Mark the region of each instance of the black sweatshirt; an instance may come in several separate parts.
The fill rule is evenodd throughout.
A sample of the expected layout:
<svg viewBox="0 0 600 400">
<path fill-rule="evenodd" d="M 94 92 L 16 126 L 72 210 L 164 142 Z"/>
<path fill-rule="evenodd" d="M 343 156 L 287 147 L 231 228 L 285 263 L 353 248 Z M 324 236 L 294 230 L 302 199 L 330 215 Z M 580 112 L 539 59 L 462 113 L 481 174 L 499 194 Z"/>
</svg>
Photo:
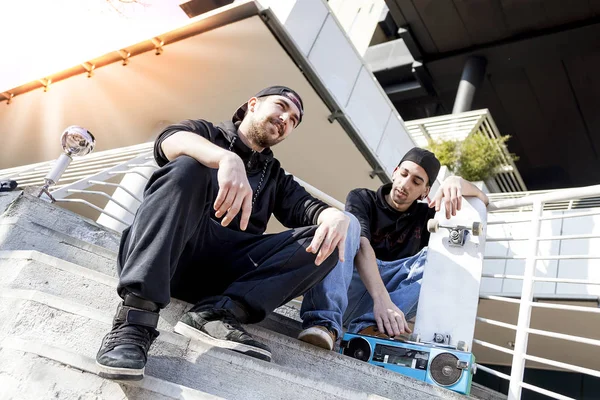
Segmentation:
<svg viewBox="0 0 600 400">
<path fill-rule="evenodd" d="M 423 247 L 427 246 L 430 235 L 426 228 L 428 219 L 433 218 L 435 214 L 435 208 L 429 208 L 427 204 L 415 201 L 404 213 L 394 209 L 385 201 L 385 196 L 391 191 L 392 183 L 380 187 L 377 192 L 367 189 L 355 189 L 348 194 L 345 209 L 356 216 L 361 225 L 361 235 L 369 240 L 374 251 L 377 259 L 384 261 L 393 261 L 412 256 L 419 252 Z"/>
<path fill-rule="evenodd" d="M 155 141 L 154 154 L 157 164 L 161 167 L 169 162 L 161 148 L 162 141 L 178 131 L 188 131 L 199 135 L 220 147 L 228 149 L 234 139 L 234 144 L 231 150 L 240 156 L 246 168 L 247 177 L 253 191 L 252 198 L 256 197 L 246 232 L 257 234 L 262 234 L 266 230 L 267 224 L 272 213 L 285 226 L 289 228 L 316 225 L 319 214 L 329 206 L 325 203 L 313 197 L 289 175 L 285 173 L 278 160 L 273 156 L 273 152 L 268 148 L 259 153 L 246 146 L 238 136 L 236 125 L 228 121 L 215 126 L 211 123 L 203 120 L 185 120 L 178 124 L 171 125 L 164 129 Z M 214 188 L 213 195 L 213 202 L 218 192 L 217 169 L 213 169 L 212 174 Z M 241 215 L 241 210 L 234 220 L 227 226 L 232 229 L 240 230 L 239 226 Z M 220 220 L 214 216 L 214 211 L 211 206 L 212 219 Z M 258 196 L 255 195 L 262 177 Z"/>
</svg>

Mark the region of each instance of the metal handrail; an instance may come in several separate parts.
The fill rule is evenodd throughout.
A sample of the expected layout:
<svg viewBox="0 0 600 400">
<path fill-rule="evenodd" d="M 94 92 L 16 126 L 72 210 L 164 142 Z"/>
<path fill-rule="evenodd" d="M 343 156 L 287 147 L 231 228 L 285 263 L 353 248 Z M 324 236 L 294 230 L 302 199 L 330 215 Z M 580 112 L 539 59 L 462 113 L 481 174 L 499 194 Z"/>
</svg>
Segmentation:
<svg viewBox="0 0 600 400">
<path fill-rule="evenodd" d="M 539 202 L 542 203 L 558 201 L 566 201 L 581 198 L 592 197 L 596 197 L 600 196 L 600 184 L 591 186 L 569 189 L 556 190 L 551 192 L 531 195 L 515 199 L 499 200 L 495 202 L 491 202 L 487 210 L 492 211 L 504 209 L 511 209 L 526 206 L 532 206 Z"/>
<path fill-rule="evenodd" d="M 490 374 L 498 377 L 505 380 L 510 380 L 510 376 L 492 369 L 478 364 L 477 366 L 477 370 L 481 370 Z"/>
<path fill-rule="evenodd" d="M 535 277 L 535 265 L 540 260 L 585 260 L 600 259 L 600 255 L 583 254 L 569 255 L 540 255 L 538 251 L 540 242 L 600 238 L 598 234 L 587 234 L 540 236 L 542 221 L 600 215 L 599 211 L 565 213 L 561 215 L 543 215 L 547 203 L 566 202 L 569 210 L 574 202 L 584 198 L 600 199 L 600 184 L 586 187 L 552 191 L 503 194 L 493 194 L 489 196 L 491 201 L 488 211 L 523 211 L 523 207 L 531 210 L 526 217 L 501 220 L 494 220 L 491 213 L 488 225 L 514 224 L 529 223 L 530 234 L 526 237 L 489 237 L 488 242 L 519 241 L 528 240 L 528 252 L 524 255 L 498 256 L 485 256 L 485 260 L 525 260 L 526 264 L 523 275 L 501 274 L 482 274 L 482 277 L 519 280 L 523 281 L 520 297 L 510 298 L 499 295 L 480 295 L 480 299 L 485 299 L 519 304 L 519 313 L 517 325 L 478 317 L 476 321 L 516 331 L 512 360 L 511 375 L 501 376 L 509 381 L 509 400 L 520 399 L 522 387 L 554 398 L 566 400 L 566 396 L 523 382 L 523 375 L 526 361 L 533 361 L 557 368 L 600 377 L 600 370 L 591 369 L 541 357 L 527 354 L 528 335 L 531 334 L 593 346 L 600 347 L 600 340 L 539 329 L 530 328 L 531 309 L 539 308 L 600 315 L 600 308 L 551 303 L 534 302 L 534 282 L 548 282 L 593 285 L 600 285 L 600 281 L 585 279 Z M 511 354 L 511 350 L 476 339 L 473 342 L 498 352 Z M 479 366 L 480 370 L 499 376 L 499 372 Z M 586 204 L 596 206 L 595 200 Z"/>
<path fill-rule="evenodd" d="M 473 343 L 475 343 L 488 348 L 508 354 L 513 355 L 515 351 L 491 343 L 476 339 L 473 339 Z"/>
<path fill-rule="evenodd" d="M 562 395 L 556 393 L 548 390 L 543 389 L 533 385 L 523 382 L 519 385 L 523 388 L 525 388 L 544 395 L 555 399 L 562 400 L 576 400 L 576 399 Z"/>
<path fill-rule="evenodd" d="M 554 278 L 538 277 L 534 276 L 533 278 L 535 281 L 542 282 L 567 283 L 577 284 L 596 285 L 600 285 L 600 281 L 593 281 L 581 279 L 559 278 Z M 497 274 L 488 274 L 484 273 L 481 277 L 492 278 L 510 279 L 521 280 L 525 277 L 521 275 Z"/>
</svg>

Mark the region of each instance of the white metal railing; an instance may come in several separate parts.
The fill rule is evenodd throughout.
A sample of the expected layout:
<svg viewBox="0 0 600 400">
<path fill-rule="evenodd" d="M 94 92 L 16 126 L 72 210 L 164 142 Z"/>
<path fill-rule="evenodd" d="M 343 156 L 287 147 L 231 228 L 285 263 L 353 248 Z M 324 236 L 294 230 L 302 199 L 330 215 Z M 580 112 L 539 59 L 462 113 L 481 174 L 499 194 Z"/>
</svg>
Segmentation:
<svg viewBox="0 0 600 400">
<path fill-rule="evenodd" d="M 49 191 L 58 205 L 83 204 L 88 212 L 79 212 L 84 216 L 93 218 L 92 215 L 104 215 L 117 222 L 123 227 L 128 226 L 141 201 L 141 193 L 136 193 L 122 183 L 118 176 L 130 174 L 136 174 L 142 176 L 145 181 L 149 178 L 153 169 L 158 168 L 153 161 L 153 142 L 95 153 L 79 158 L 74 159 L 55 185 L 51 186 Z M 45 176 L 51 169 L 55 161 L 49 161 L 31 165 L 3 170 L 0 171 L 0 177 L 17 181 L 20 188 L 35 187 L 43 185 Z M 130 198 L 125 201 L 117 195 L 115 189 L 120 190 Z M 117 212 L 108 207 L 109 203 L 117 206 Z M 108 228 L 115 228 L 115 224 L 108 224 Z M 97 221 L 102 224 L 102 220 Z"/>
<path fill-rule="evenodd" d="M 421 147 L 428 147 L 430 140 L 463 140 L 470 135 L 478 133 L 489 139 L 498 139 L 501 135 L 488 109 L 481 109 L 460 113 L 409 121 L 405 121 L 405 127 L 416 144 Z M 494 191 L 505 192 L 515 192 L 527 190 L 525 184 L 516 166 L 510 157 L 507 148 L 502 145 L 498 145 L 498 151 L 502 156 L 504 162 L 496 176 L 485 183 Z"/>
<path fill-rule="evenodd" d="M 68 168 L 55 185 L 51 187 L 50 193 L 54 193 L 63 186 L 69 185 L 82 179 L 89 178 L 111 167 L 121 165 L 141 155 L 151 156 L 151 152 L 153 148 L 153 142 L 143 144 L 111 150 L 93 153 L 81 158 L 77 158 L 73 160 Z M 44 184 L 44 177 L 51 169 L 56 160 L 54 160 L 8 169 L 0 170 L 0 178 L 16 180 L 21 188 L 33 186 L 40 186 Z"/>
<path fill-rule="evenodd" d="M 537 329 L 530 327 L 532 310 L 536 309 L 559 310 L 600 318 L 600 308 L 563 304 L 534 302 L 534 283 L 539 282 L 548 282 L 593 285 L 600 285 L 600 280 L 588 279 L 558 278 L 541 277 L 535 276 L 536 263 L 541 260 L 591 260 L 600 259 L 600 255 L 582 254 L 545 256 L 539 254 L 539 243 L 545 241 L 556 241 L 590 239 L 598 239 L 600 235 L 592 233 L 585 233 L 569 235 L 543 235 L 541 231 L 541 222 L 549 220 L 599 216 L 600 211 L 585 211 L 559 215 L 545 215 L 544 210 L 557 208 L 546 208 L 547 204 L 568 204 L 572 206 L 562 209 L 572 209 L 574 202 L 600 198 L 600 185 L 586 187 L 544 192 L 533 192 L 509 195 L 492 195 L 489 210 L 495 212 L 531 210 L 522 218 L 513 218 L 489 221 L 487 225 L 528 224 L 528 236 L 522 234 L 516 237 L 488 237 L 486 242 L 527 241 L 527 249 L 526 255 L 486 256 L 485 260 L 526 260 L 523 275 L 507 274 L 483 274 L 482 277 L 520 280 L 522 284 L 520 296 L 510 297 L 499 295 L 481 295 L 482 299 L 519 304 L 518 316 L 516 325 L 487 318 L 477 317 L 478 322 L 515 331 L 515 341 L 512 349 L 476 339 L 475 343 L 486 348 L 512 356 L 511 375 L 506 375 L 487 367 L 479 366 L 480 370 L 509 381 L 508 400 L 520 399 L 523 388 L 557 399 L 569 399 L 569 397 L 522 381 L 527 360 L 552 368 L 600 377 L 600 360 L 592 369 L 557 360 L 553 360 L 537 355 L 528 354 L 529 335 L 533 335 L 581 344 L 589 347 L 591 352 L 597 351 L 600 356 L 600 340 L 582 336 Z M 594 200 L 587 204 L 596 204 Z M 520 232 L 527 232 L 524 227 Z"/>
</svg>

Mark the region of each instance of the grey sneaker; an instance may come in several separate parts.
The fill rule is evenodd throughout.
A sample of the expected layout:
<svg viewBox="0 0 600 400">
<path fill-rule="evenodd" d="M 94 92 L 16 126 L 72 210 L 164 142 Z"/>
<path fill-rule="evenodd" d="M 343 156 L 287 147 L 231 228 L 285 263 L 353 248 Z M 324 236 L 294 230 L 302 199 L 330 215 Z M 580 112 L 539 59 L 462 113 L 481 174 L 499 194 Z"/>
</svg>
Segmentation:
<svg viewBox="0 0 600 400">
<path fill-rule="evenodd" d="M 228 349 L 253 357 L 266 361 L 271 361 L 271 351 L 266 345 L 257 341 L 244 329 L 239 321 L 230 313 L 224 310 L 205 310 L 196 312 L 190 311 L 183 315 L 179 322 L 174 327 L 175 332 L 192 339 L 199 340 L 213 346 Z"/>
<path fill-rule="evenodd" d="M 98 375 L 104 378 L 119 380 L 139 380 L 143 378 L 149 348 L 159 334 L 156 328 L 159 316 L 158 312 L 147 310 L 139 307 L 153 308 L 157 304 L 138 298 L 133 299 L 128 293 L 124 302 L 118 308 L 114 318 L 112 330 L 105 336 L 96 357 L 96 362 L 98 369 Z M 137 307 L 131 306 L 133 302 Z"/>
</svg>

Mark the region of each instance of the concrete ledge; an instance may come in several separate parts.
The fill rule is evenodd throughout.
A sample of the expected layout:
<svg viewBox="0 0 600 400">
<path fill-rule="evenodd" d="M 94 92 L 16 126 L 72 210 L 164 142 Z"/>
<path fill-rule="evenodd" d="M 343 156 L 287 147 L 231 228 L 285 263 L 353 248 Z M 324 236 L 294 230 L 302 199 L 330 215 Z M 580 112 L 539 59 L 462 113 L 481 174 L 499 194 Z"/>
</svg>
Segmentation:
<svg viewBox="0 0 600 400">
<path fill-rule="evenodd" d="M 146 369 L 146 375 L 173 384 L 175 388 L 187 388 L 191 390 L 198 390 L 227 398 L 262 399 L 303 399 L 308 398 L 357 399 L 380 398 L 363 392 L 345 388 L 325 380 L 315 380 L 287 370 L 283 367 L 206 345 L 200 342 L 191 342 L 183 337 L 188 346 L 167 346 L 167 343 L 158 341 L 152 348 Z M 26 304 L 19 310 L 39 318 L 35 321 L 27 321 L 38 326 L 17 327 L 16 333 L 4 337 L 1 346 L 34 353 L 91 373 L 97 373 L 94 357 L 100 340 L 99 329 L 109 330 L 109 325 L 91 327 L 76 316 L 69 317 L 58 310 L 51 311 L 52 318 L 41 319 L 44 308 L 31 304 Z M 57 332 L 67 318 L 79 327 L 69 335 L 68 325 L 61 332 Z M 57 334 L 70 336 L 57 341 Z"/>
<path fill-rule="evenodd" d="M 9 196 L 5 197 L 12 202 L 3 210 L 0 206 L 0 212 L 4 211 L 1 215 L 3 219 L 17 220 L 23 224 L 31 223 L 38 227 L 44 227 L 53 231 L 64 234 L 81 241 L 107 250 L 114 253 L 117 253 L 120 240 L 120 234 L 99 225 L 93 221 L 86 219 L 79 215 L 33 196 L 29 194 L 21 192 L 8 192 Z"/>
<path fill-rule="evenodd" d="M 249 331 L 272 348 L 274 363 L 268 363 L 221 349 L 211 347 L 173 333 L 171 329 L 189 305 L 175 299 L 161 314 L 159 325 L 162 333 L 151 349 L 147 370 L 149 375 L 197 390 L 234 398 L 299 398 L 365 399 L 369 398 L 422 399 L 438 398 L 463 399 L 460 395 L 344 356 L 305 344 L 295 339 L 298 322 L 283 316 L 271 316 L 269 320 L 273 327 L 285 327 L 292 338 L 255 325 L 248 326 Z M 4 286 L 0 293 L 0 340 L 12 337 L 46 343 L 51 346 L 71 350 L 82 357 L 93 358 L 103 336 L 110 328 L 115 307 L 120 301 L 115 292 L 117 279 L 35 251 L 2 251 L 0 255 L 0 280 Z M 247 386 L 257 390 L 251 397 L 228 391 Z M 264 393 L 273 385 L 279 388 L 268 395 Z M 218 388 L 223 385 L 230 386 L 225 392 Z M 239 385 L 232 385 L 232 381 L 240 380 Z"/>
<path fill-rule="evenodd" d="M 101 328 L 103 333 L 98 337 L 98 346 L 100 343 L 102 334 L 106 334 L 112 325 L 113 315 L 112 310 L 108 312 L 104 312 L 92 307 L 80 304 L 74 301 L 68 300 L 58 296 L 34 290 L 12 289 L 3 289 L 0 293 L 0 299 L 9 299 L 18 301 L 12 304 L 15 308 L 28 301 L 49 307 L 53 309 L 63 311 L 72 315 L 85 318 L 89 320 L 94 321 L 106 326 Z M 162 320 L 158 322 L 160 335 L 158 340 L 179 347 L 187 347 L 190 340 L 180 335 L 172 332 L 172 325 Z"/>
<path fill-rule="evenodd" d="M 104 274 L 52 256 L 35 251 L 28 250 L 22 251 L 14 250 L 12 251 L 0 251 L 0 283 L 6 285 L 0 297 L 15 297 L 34 299 L 34 297 L 21 297 L 25 296 L 33 296 L 46 304 L 57 303 L 59 308 L 68 306 L 75 313 L 79 313 L 83 310 L 115 310 L 121 300 L 116 293 L 118 279 Z M 183 313 L 190 307 L 188 303 L 172 298 L 170 304 L 161 313 L 159 328 L 171 331 Z M 269 316 L 262 324 L 270 329 L 296 338 L 300 330 L 299 322 L 275 313 Z M 288 315 L 297 316 L 297 310 L 291 307 L 283 306 L 277 310 Z M 112 315 L 102 322 L 112 322 Z M 90 318 L 98 319 L 94 316 L 88 313 Z"/>
<path fill-rule="evenodd" d="M 95 359 L 35 341 L 10 337 L 3 340 L 0 344 L 3 354 L 6 349 L 21 353 L 20 364 L 28 364 L 24 366 L 29 370 L 36 370 L 36 360 L 28 355 L 42 357 L 84 372 L 76 375 L 78 386 L 83 386 L 81 381 L 85 382 L 85 387 L 96 394 L 109 395 L 105 398 L 116 398 L 115 395 L 124 398 L 163 399 L 163 397 L 177 399 L 181 398 L 199 400 L 215 400 L 223 398 L 150 376 L 146 376 L 141 382 L 111 382 L 97 377 Z M 66 386 L 72 389 L 74 379 L 68 375 L 73 375 L 73 371 L 66 370 L 55 364 L 54 368 L 50 367 L 52 390 L 57 395 L 61 394 L 60 387 Z M 22 376 L 17 376 L 13 383 L 15 385 L 23 383 Z M 73 398 L 81 398 L 82 393 L 75 391 Z M 10 391 L 10 386 L 2 385 L 4 390 Z M 24 396 L 23 390 L 19 390 L 19 396 Z M 138 389 L 132 391 L 122 386 Z M 40 386 L 39 379 L 34 386 Z M 130 398 L 129 394 L 138 394 Z"/>
<path fill-rule="evenodd" d="M 198 375 L 213 376 L 215 370 L 225 375 L 231 370 L 248 375 L 256 375 L 267 381 L 284 379 L 286 385 L 298 386 L 297 390 L 308 398 L 311 390 L 318 387 L 320 393 L 328 393 L 327 397 L 348 399 L 361 398 L 371 398 L 375 395 L 398 399 L 463 398 L 459 395 L 332 352 L 322 350 L 282 335 L 271 332 L 259 327 L 249 326 L 249 330 L 273 349 L 274 363 L 267 363 L 224 350 L 210 347 L 200 342 L 192 341 L 170 332 L 161 331 L 161 335 L 151 350 L 147 372 L 156 377 L 194 388 L 198 388 L 196 383 L 187 380 Z M 1 293 L 0 298 L 18 300 L 0 307 L 0 312 L 3 316 L 0 330 L 30 340 L 46 342 L 51 345 L 66 346 L 87 357 L 93 357 L 102 337 L 109 330 L 112 313 L 104 312 L 37 291 L 13 290 Z M 216 395 L 222 392 L 208 391 Z M 293 398 L 286 395 L 281 398 Z"/>
<path fill-rule="evenodd" d="M 31 260 L 39 262 L 63 271 L 68 272 L 86 279 L 90 279 L 102 284 L 116 287 L 119 279 L 91 269 L 85 268 L 71 262 L 33 250 L 0 250 L 0 260 L 16 260 Z"/>
<path fill-rule="evenodd" d="M 116 266 L 117 254 L 113 252 L 59 232 L 54 231 L 46 227 L 24 222 L 18 219 L 0 218 L 0 250 L 6 251 L 21 250 L 27 250 L 36 251 L 92 269 L 110 276 L 117 277 Z"/>
</svg>

